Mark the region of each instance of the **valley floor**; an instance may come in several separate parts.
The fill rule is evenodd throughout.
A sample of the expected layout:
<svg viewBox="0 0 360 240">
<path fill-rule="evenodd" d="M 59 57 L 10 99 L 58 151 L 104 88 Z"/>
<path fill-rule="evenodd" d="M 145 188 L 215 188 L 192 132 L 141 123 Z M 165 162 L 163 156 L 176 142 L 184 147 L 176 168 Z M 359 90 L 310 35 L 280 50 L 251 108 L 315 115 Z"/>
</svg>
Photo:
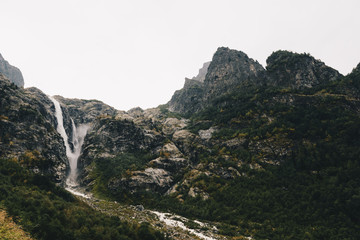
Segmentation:
<svg viewBox="0 0 360 240">
<path fill-rule="evenodd" d="M 219 240 L 232 239 L 228 237 L 217 234 L 217 230 L 216 223 L 205 223 L 195 220 L 190 220 L 181 216 L 169 213 L 165 213 L 144 209 L 142 205 L 135 206 L 122 204 L 115 201 L 110 201 L 98 198 L 73 190 L 70 192 L 86 203 L 94 209 L 105 214 L 118 217 L 123 221 L 134 223 L 148 222 L 153 227 L 165 233 L 169 237 L 176 240 L 189 239 Z M 235 239 L 241 239 L 240 237 Z"/>
</svg>

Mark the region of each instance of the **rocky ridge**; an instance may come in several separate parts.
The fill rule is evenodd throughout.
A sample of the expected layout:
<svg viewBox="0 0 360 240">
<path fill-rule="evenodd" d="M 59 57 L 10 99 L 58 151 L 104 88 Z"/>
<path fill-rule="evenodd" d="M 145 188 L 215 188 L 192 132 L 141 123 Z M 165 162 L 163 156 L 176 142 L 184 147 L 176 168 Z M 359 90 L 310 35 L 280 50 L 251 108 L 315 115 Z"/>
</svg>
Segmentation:
<svg viewBox="0 0 360 240">
<path fill-rule="evenodd" d="M 322 62 L 307 54 L 299 54 L 287 51 L 277 51 L 268 56 L 266 70 L 256 61 L 250 58 L 243 52 L 222 47 L 216 51 L 211 62 L 208 67 L 204 80 L 200 82 L 197 78 L 189 79 L 185 79 L 185 83 L 183 88 L 175 92 L 171 100 L 168 102 L 169 110 L 185 114 L 189 114 L 198 112 L 212 105 L 212 102 L 224 95 L 234 93 L 238 89 L 250 86 L 258 87 L 265 86 L 269 86 L 294 89 L 300 89 L 309 88 L 337 80 L 343 76 L 336 70 L 327 66 Z M 204 71 L 202 71 L 202 77 L 204 77 Z"/>
<path fill-rule="evenodd" d="M 21 72 L 18 68 L 11 65 L 5 60 L 1 54 L 0 55 L 0 73 L 1 73 L 6 76 L 9 80 L 19 87 L 24 87 L 24 80 Z"/>
<path fill-rule="evenodd" d="M 49 98 L 39 90 L 35 88 L 26 89 L 20 88 L 12 84 L 2 75 L 0 75 L 0 153 L 1 157 L 14 158 L 28 168 L 37 173 L 53 176 L 56 182 L 61 182 L 64 178 L 68 164 L 62 139 L 57 133 L 54 127 L 56 122 L 53 112 L 53 105 Z"/>
<path fill-rule="evenodd" d="M 277 86 L 286 87 L 294 89 L 310 88 L 318 85 L 331 82 L 339 79 L 342 75 L 336 70 L 332 68 L 327 66 L 322 62 L 316 59 L 308 54 L 301 54 L 284 51 L 279 50 L 273 53 L 268 57 L 267 61 L 267 76 L 271 79 L 270 84 Z"/>
<path fill-rule="evenodd" d="M 159 196 L 180 206 L 189 216 L 191 209 L 199 216 L 214 219 L 220 215 L 225 222 L 231 214 L 240 218 L 230 223 L 238 233 L 242 231 L 237 225 L 248 218 L 262 223 L 246 227 L 254 229 L 269 223 L 253 218 L 261 208 L 269 215 L 274 207 L 268 199 L 271 194 L 288 197 L 297 202 L 289 186 L 297 181 L 282 181 L 300 172 L 306 176 L 303 180 L 318 181 L 313 176 L 332 174 L 337 163 L 352 166 L 355 154 L 350 154 L 357 146 L 359 105 L 359 74 L 360 64 L 346 77 L 307 54 L 300 54 L 284 51 L 274 52 L 268 59 L 266 69 L 242 52 L 219 47 L 208 67 L 204 66 L 197 77 L 185 80 L 184 88 L 175 92 L 169 104 L 146 110 L 135 108 L 128 111 L 119 111 L 96 100 L 68 99 L 56 96 L 61 105 L 67 132 L 71 136 L 71 118 L 78 124 L 89 124 L 90 128 L 85 140 L 79 166 L 81 170 L 80 178 L 81 186 L 96 194 L 103 194 L 114 198 L 147 202 L 147 198 L 157 200 Z M 57 182 L 64 178 L 67 165 L 63 143 L 55 130 L 54 106 L 44 93 L 35 88 L 25 89 L 18 88 L 1 75 L 0 112 L 1 156 L 17 158 L 25 166 L 38 173 L 54 175 Z M 320 194 L 315 192 L 305 198 L 316 204 Z M 260 206 L 253 202 L 254 196 L 258 199 L 265 201 Z M 283 166 L 287 167 L 277 176 L 277 169 Z M 164 205 L 179 211 L 179 206 Z M 47 161 L 39 162 L 32 159 L 42 159 Z M 250 237 L 255 232 L 243 234 Z M 265 187 L 273 186 L 272 192 Z M 263 176 L 269 182 L 262 182 Z"/>
</svg>

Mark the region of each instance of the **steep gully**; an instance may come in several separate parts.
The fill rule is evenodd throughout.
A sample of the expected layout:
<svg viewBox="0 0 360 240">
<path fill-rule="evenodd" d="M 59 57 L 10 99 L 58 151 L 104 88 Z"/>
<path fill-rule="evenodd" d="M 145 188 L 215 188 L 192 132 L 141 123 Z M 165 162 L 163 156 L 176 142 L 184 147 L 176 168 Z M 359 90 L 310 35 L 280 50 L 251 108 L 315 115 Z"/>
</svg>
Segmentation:
<svg viewBox="0 0 360 240">
<path fill-rule="evenodd" d="M 49 97 L 53 103 L 55 107 L 55 115 L 57 122 L 57 131 L 63 139 L 66 150 L 66 155 L 69 161 L 70 171 L 67 177 L 66 181 L 66 185 L 65 189 L 75 195 L 86 199 L 91 206 L 91 201 L 94 200 L 97 202 L 100 200 L 96 200 L 91 196 L 82 192 L 78 182 L 78 169 L 77 167 L 78 163 L 78 159 L 81 153 L 81 148 L 84 142 L 84 139 L 90 126 L 86 124 L 82 124 L 77 127 L 72 118 L 71 117 L 72 127 L 72 142 L 73 148 L 71 148 L 69 142 L 69 138 L 65 130 L 62 110 L 59 102 L 53 97 Z M 179 229 L 179 228 L 196 236 L 199 238 L 206 240 L 216 240 L 214 234 L 210 231 L 204 234 L 202 231 L 189 228 L 185 226 L 184 222 L 188 222 L 189 220 L 183 217 L 167 213 L 163 213 L 155 211 L 146 210 L 144 213 L 149 213 L 152 215 L 156 215 L 159 221 L 164 222 L 168 227 Z M 201 226 L 209 225 L 198 221 L 195 221 Z M 208 227 L 211 229 L 216 231 L 216 227 Z M 177 220 L 182 218 L 182 221 Z"/>
</svg>

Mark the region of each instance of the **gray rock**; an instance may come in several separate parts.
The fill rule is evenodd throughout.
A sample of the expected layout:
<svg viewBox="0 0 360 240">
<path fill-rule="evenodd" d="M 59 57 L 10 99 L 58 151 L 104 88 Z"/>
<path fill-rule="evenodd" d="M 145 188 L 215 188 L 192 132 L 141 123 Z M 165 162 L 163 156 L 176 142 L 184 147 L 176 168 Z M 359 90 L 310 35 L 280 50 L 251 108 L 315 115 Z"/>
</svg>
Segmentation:
<svg viewBox="0 0 360 240">
<path fill-rule="evenodd" d="M 185 114 L 197 112 L 210 105 L 210 102 L 222 95 L 233 91 L 238 87 L 242 85 L 257 84 L 263 84 L 265 77 L 265 69 L 256 61 L 248 57 L 245 53 L 227 48 L 221 47 L 215 53 L 211 62 L 206 69 L 207 64 L 203 65 L 207 71 L 204 80 L 202 81 L 205 72 L 204 68 L 199 76 L 192 79 L 186 78 L 183 89 L 176 91 L 169 102 L 168 101 L 169 110 L 174 112 L 185 113 Z"/>
<path fill-rule="evenodd" d="M 115 179 L 109 183 L 109 189 L 116 190 L 120 188 L 125 188 L 126 190 L 134 192 L 138 190 L 155 191 L 159 192 L 164 193 L 169 189 L 173 180 L 169 172 L 163 169 L 151 168 L 147 168 L 142 171 L 134 171 L 131 177 L 129 178 Z"/>
<path fill-rule="evenodd" d="M 135 206 L 136 210 L 140 211 L 144 211 L 144 209 L 145 209 L 143 205 L 137 205 Z"/>
<path fill-rule="evenodd" d="M 297 89 L 310 88 L 316 86 L 320 84 L 327 83 L 338 79 L 343 76 L 336 70 L 332 68 L 327 66 L 322 62 L 316 59 L 308 54 L 299 54 L 287 51 L 277 51 L 267 58 L 267 67 L 268 84 L 284 88 L 292 88 Z"/>
<path fill-rule="evenodd" d="M 206 130 L 199 130 L 199 132 L 198 132 L 201 139 L 205 140 L 209 140 L 212 136 L 212 135 L 215 131 L 216 129 L 212 127 Z"/>
<path fill-rule="evenodd" d="M 1 73 L 7 77 L 10 81 L 19 87 L 24 87 L 24 80 L 21 72 L 18 68 L 11 65 L 5 60 L 1 54 L 0 55 L 0 73 Z"/>
<path fill-rule="evenodd" d="M 34 88 L 27 89 L 19 88 L 10 83 L 10 81 L 0 74 L 0 157 L 17 159 L 22 165 L 36 173 L 41 174 L 45 174 L 53 176 L 55 182 L 59 183 L 63 181 L 66 173 L 67 160 L 65 152 L 65 148 L 62 139 L 55 129 L 55 118 L 53 114 L 51 100 L 43 93 L 39 90 Z"/>
<path fill-rule="evenodd" d="M 198 75 L 192 78 L 194 80 L 196 80 L 200 82 L 204 82 L 206 75 L 208 71 L 208 68 L 211 62 L 209 62 L 211 61 L 204 63 L 202 68 L 198 70 L 200 71 L 199 72 Z"/>
</svg>

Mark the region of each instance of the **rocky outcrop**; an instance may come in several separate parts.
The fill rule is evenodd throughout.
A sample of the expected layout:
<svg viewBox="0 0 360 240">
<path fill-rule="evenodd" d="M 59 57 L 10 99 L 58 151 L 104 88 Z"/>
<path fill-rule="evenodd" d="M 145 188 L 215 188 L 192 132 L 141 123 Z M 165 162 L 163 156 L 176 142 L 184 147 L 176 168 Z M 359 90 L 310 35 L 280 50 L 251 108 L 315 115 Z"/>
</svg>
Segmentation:
<svg viewBox="0 0 360 240">
<path fill-rule="evenodd" d="M 322 62 L 316 59 L 308 54 L 299 54 L 287 51 L 278 51 L 273 53 L 268 57 L 267 61 L 267 74 L 269 78 L 268 84 L 279 87 L 284 88 L 301 89 L 306 88 L 310 88 L 322 84 L 337 80 L 342 76 L 338 71 L 332 68 L 327 66 Z"/>
<path fill-rule="evenodd" d="M 0 73 L 1 73 L 5 76 L 13 83 L 19 87 L 24 87 L 24 80 L 21 72 L 18 68 L 11 65 L 5 60 L 1 54 L 0 55 Z"/>
<path fill-rule="evenodd" d="M 86 140 L 89 145 L 93 144 L 97 144 L 97 147 L 108 153 L 116 153 L 128 151 L 148 150 L 152 149 L 161 144 L 162 140 L 162 136 L 151 133 L 136 126 L 133 121 L 123 120 L 119 120 L 115 118 L 107 117 L 97 119 L 94 125 Z"/>
<path fill-rule="evenodd" d="M 109 182 L 108 189 L 115 191 L 121 188 L 128 190 L 126 191 L 134 192 L 138 190 L 153 191 L 164 193 L 168 189 L 169 189 L 173 181 L 172 176 L 167 171 L 163 169 L 153 168 L 147 168 L 143 171 L 136 171 L 132 172 L 132 176 L 130 178 L 114 179 Z"/>
<path fill-rule="evenodd" d="M 73 99 L 65 98 L 61 96 L 54 96 L 62 105 L 77 124 L 84 124 L 93 122 L 97 117 L 102 116 L 115 116 L 118 112 L 116 109 L 100 101 L 96 100 Z"/>
<path fill-rule="evenodd" d="M 220 96 L 233 91 L 243 85 L 263 84 L 265 77 L 265 69 L 256 61 L 250 58 L 243 52 L 223 47 L 220 47 L 215 53 L 211 62 L 205 63 L 198 76 L 191 79 L 186 78 L 183 89 L 176 91 L 168 104 L 170 111 L 182 113 L 192 113 L 197 112 L 211 105 L 211 101 L 212 101 Z"/>
<path fill-rule="evenodd" d="M 163 136 L 147 130 L 135 125 L 133 121 L 131 120 L 107 116 L 103 116 L 96 119 L 88 133 L 83 146 L 83 153 L 79 160 L 79 165 L 83 169 L 82 178 L 87 180 L 86 182 L 81 183 L 86 185 L 94 179 L 88 177 L 92 170 L 90 166 L 95 159 L 110 158 L 114 158 L 120 154 L 124 153 L 149 152 L 155 151 L 163 143 Z"/>
<path fill-rule="evenodd" d="M 250 58 L 243 52 L 222 47 L 216 51 L 211 62 L 208 67 L 204 66 L 207 71 L 204 79 L 205 69 L 201 70 L 198 76 L 191 79 L 185 79 L 185 83 L 183 88 L 175 92 L 168 104 L 168 109 L 171 111 L 186 114 L 195 113 L 212 105 L 215 100 L 222 96 L 235 92 L 239 89 L 253 86 L 257 87 L 264 86 L 272 86 L 282 88 L 298 89 L 309 88 L 337 80 L 343 76 L 336 70 L 327 66 L 322 62 L 307 54 L 299 54 L 286 51 L 278 51 L 273 53 L 267 60 L 267 65 L 266 70 L 256 61 Z"/>
<path fill-rule="evenodd" d="M 211 62 L 208 62 L 204 63 L 202 68 L 198 70 L 200 71 L 199 72 L 198 75 L 192 78 L 192 80 L 201 81 L 199 82 L 204 82 L 206 75 L 208 71 L 208 68 Z"/>
<path fill-rule="evenodd" d="M 222 95 L 233 91 L 237 88 L 245 85 L 262 84 L 265 76 L 265 69 L 256 61 L 250 58 L 243 52 L 223 47 L 220 47 L 214 55 L 204 82 L 205 86 L 204 93 L 204 101 L 208 104 L 212 100 Z"/>
<path fill-rule="evenodd" d="M 53 106 L 51 101 L 39 90 L 34 88 L 28 89 L 19 88 L 12 84 L 2 75 L 0 75 L 0 156 L 6 158 L 12 158 L 33 171 L 33 172 L 52 176 L 57 183 L 63 181 L 66 172 L 67 162 L 63 140 L 56 131 L 54 127 L 55 120 L 53 116 Z"/>
<path fill-rule="evenodd" d="M 204 83 L 196 80 L 186 78 L 184 86 L 181 90 L 177 90 L 172 97 L 168 104 L 169 106 L 169 110 L 175 112 L 184 113 L 197 112 L 201 109 L 201 105 L 203 100 L 204 90 Z"/>
</svg>

